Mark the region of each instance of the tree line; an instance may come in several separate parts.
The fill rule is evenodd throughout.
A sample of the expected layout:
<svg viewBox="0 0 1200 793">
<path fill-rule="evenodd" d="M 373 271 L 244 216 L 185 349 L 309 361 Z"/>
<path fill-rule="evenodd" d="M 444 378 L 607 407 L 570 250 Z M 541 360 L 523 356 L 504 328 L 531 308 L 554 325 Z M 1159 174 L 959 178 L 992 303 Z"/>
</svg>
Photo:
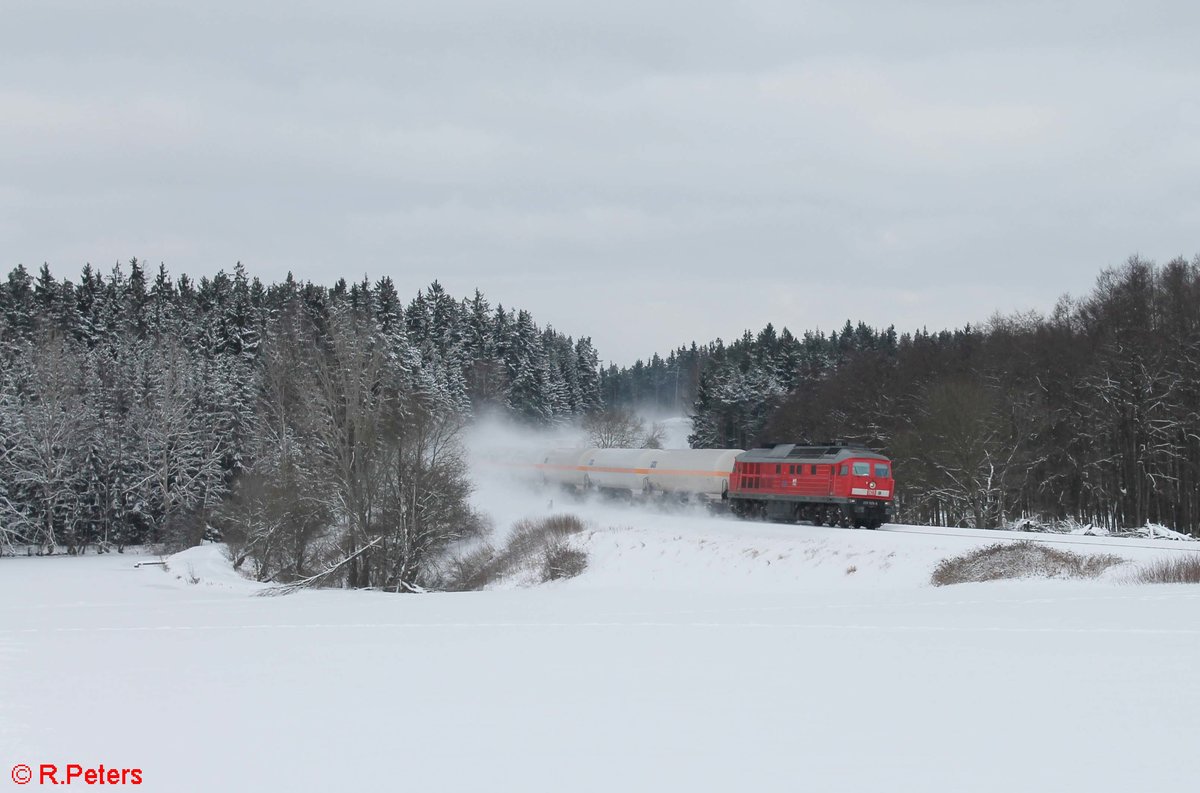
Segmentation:
<svg viewBox="0 0 1200 793">
<path fill-rule="evenodd" d="M 456 300 L 436 282 L 405 303 L 389 279 L 322 286 L 290 278 L 267 286 L 241 268 L 209 278 L 172 277 L 162 265 L 152 276 L 136 259 L 105 274 L 86 266 L 75 281 L 15 268 L 0 287 L 0 551 L 106 548 L 169 540 L 185 545 L 218 531 L 259 578 L 288 582 L 323 576 L 332 583 L 400 589 L 435 585 L 442 551 L 481 527 L 468 505 L 458 434 L 471 418 L 491 409 L 536 426 L 589 418 L 588 427 L 633 409 L 693 415 L 693 447 L 749 447 L 768 441 L 860 440 L 895 459 L 902 521 L 995 528 L 1019 519 L 1070 520 L 1115 528 L 1158 522 L 1195 534 L 1200 528 L 1200 259 L 1158 265 L 1137 258 L 1102 273 L 1089 296 L 1062 299 L 1050 315 L 997 316 L 981 327 L 903 334 L 858 322 L 831 333 L 778 331 L 771 325 L 733 341 L 684 346 L 629 368 L 601 367 L 591 341 L 539 328 L 529 313 L 491 305 L 482 294 Z"/>
<path fill-rule="evenodd" d="M 889 454 L 895 460 L 901 521 L 997 528 L 1017 520 L 1072 521 L 1114 529 L 1161 523 L 1195 535 L 1200 533 L 1200 257 L 1159 265 L 1136 257 L 1101 273 L 1092 292 L 1081 298 L 1063 297 L 1048 317 L 1033 313 L 994 317 L 983 326 L 899 334 L 849 322 L 833 333 L 810 331 L 798 337 L 770 326 L 727 345 L 720 341 L 678 349 L 671 358 L 604 373 L 603 388 L 615 405 L 661 404 L 657 395 L 672 394 L 675 381 L 688 385 L 679 402 L 692 405 L 694 447 L 746 448 L 766 442 L 820 442 L 836 439 L 864 442 Z"/>
<path fill-rule="evenodd" d="M 529 312 L 491 306 L 482 294 L 455 300 L 436 281 L 405 305 L 390 279 L 325 287 L 292 279 L 266 286 L 240 266 L 210 278 L 171 277 L 163 265 L 153 276 L 136 259 L 105 274 L 86 266 L 77 280 L 55 278 L 45 265 L 35 277 L 18 265 L 0 288 L 0 551 L 112 548 L 171 540 L 187 545 L 216 528 L 263 580 L 294 581 L 320 574 L 350 586 L 417 587 L 434 579 L 440 551 L 480 526 L 471 510 L 457 434 L 472 416 L 493 409 L 534 425 L 571 420 L 600 406 L 598 357 L 589 338 L 573 339 L 536 324 Z"/>
</svg>

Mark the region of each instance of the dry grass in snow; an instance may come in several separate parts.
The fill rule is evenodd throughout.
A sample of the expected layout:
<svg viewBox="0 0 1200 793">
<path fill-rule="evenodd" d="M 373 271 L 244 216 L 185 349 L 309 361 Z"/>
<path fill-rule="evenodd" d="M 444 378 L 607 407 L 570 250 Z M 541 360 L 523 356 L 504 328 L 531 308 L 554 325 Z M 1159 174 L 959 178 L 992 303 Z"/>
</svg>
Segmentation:
<svg viewBox="0 0 1200 793">
<path fill-rule="evenodd" d="M 468 555 L 454 561 L 449 589 L 463 591 L 480 590 L 507 579 L 521 577 L 531 583 L 542 582 L 573 577 L 583 572 L 587 564 L 587 554 L 571 546 L 568 538 L 583 531 L 585 524 L 575 515 L 561 514 L 539 519 L 523 519 L 515 525 L 506 544 L 499 550 L 488 543 Z"/>
<path fill-rule="evenodd" d="M 1160 558 L 1140 567 L 1134 574 L 1132 578 L 1133 582 L 1147 584 L 1170 583 L 1200 583 L 1200 554 L 1189 554 L 1184 556 L 1169 558 Z"/>
<path fill-rule="evenodd" d="M 1124 563 L 1124 559 L 1110 554 L 1084 555 L 1053 548 L 1030 541 L 1012 543 L 995 543 L 961 555 L 945 559 L 936 566 L 930 581 L 935 586 L 1006 579 L 1041 578 L 1084 579 L 1097 577 L 1113 565 Z"/>
</svg>

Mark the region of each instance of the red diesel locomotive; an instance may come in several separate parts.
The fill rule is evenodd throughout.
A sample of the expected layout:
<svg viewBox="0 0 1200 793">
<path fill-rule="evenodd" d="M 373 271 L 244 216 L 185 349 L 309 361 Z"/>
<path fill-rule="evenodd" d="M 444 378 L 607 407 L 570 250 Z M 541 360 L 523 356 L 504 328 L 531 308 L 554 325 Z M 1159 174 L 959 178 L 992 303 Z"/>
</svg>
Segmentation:
<svg viewBox="0 0 1200 793">
<path fill-rule="evenodd" d="M 812 523 L 874 529 L 891 520 L 894 489 L 892 466 L 889 459 L 866 448 L 843 445 L 805 446 L 793 444 L 775 444 L 745 452 L 737 456 L 729 481 L 728 499 L 731 509 L 739 516 L 791 521 L 808 521 Z"/>
</svg>

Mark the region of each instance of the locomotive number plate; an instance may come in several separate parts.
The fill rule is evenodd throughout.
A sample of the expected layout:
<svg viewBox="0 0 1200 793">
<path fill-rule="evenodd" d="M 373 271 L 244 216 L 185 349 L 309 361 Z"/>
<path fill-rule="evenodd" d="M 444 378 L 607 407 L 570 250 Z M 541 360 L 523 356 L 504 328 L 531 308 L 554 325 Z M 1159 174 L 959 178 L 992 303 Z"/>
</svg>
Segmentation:
<svg viewBox="0 0 1200 793">
<path fill-rule="evenodd" d="M 882 489 L 856 488 L 852 488 L 851 493 L 853 495 L 887 497 L 890 495 L 890 490 Z"/>
</svg>

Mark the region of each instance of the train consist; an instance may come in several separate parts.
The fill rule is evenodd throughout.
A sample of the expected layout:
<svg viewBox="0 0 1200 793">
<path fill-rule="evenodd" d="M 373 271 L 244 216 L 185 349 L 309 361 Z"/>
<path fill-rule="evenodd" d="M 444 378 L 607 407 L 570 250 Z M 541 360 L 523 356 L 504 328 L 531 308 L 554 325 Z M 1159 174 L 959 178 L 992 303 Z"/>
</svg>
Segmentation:
<svg viewBox="0 0 1200 793">
<path fill-rule="evenodd" d="M 702 501 L 727 508 L 740 516 L 874 529 L 891 519 L 894 499 L 894 477 L 889 459 L 864 447 L 835 443 L 813 446 L 777 444 L 751 450 L 549 449 L 530 459 L 506 463 L 525 474 L 531 473 L 548 486 L 558 486 L 579 492 L 594 491 L 625 497 L 660 497 Z"/>
</svg>

